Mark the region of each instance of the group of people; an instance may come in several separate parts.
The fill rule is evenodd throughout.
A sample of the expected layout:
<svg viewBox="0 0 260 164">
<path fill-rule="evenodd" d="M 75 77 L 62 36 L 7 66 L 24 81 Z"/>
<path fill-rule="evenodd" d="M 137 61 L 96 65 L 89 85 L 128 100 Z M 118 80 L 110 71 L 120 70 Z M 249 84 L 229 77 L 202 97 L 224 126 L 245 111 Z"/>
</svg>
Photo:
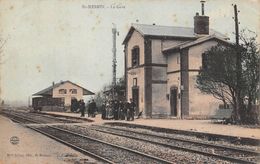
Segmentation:
<svg viewBox="0 0 260 164">
<path fill-rule="evenodd" d="M 71 107 L 71 111 L 74 112 L 79 112 L 81 113 L 81 117 L 85 117 L 86 108 L 87 107 L 88 118 L 89 117 L 95 117 L 96 112 L 97 108 L 96 104 L 93 98 L 92 101 L 89 101 L 86 107 L 85 103 L 83 99 L 82 99 L 78 101 L 77 99 L 72 99 Z"/>
<path fill-rule="evenodd" d="M 131 98 L 129 102 L 123 101 L 113 100 L 107 101 L 102 104 L 101 111 L 102 116 L 100 117 L 103 119 L 125 120 L 129 121 L 133 121 L 134 119 L 135 114 L 136 110 L 136 105 Z M 90 102 L 89 100 L 86 106 L 85 103 L 83 99 L 79 100 L 79 101 L 76 99 L 72 99 L 71 107 L 71 111 L 74 112 L 79 112 L 81 113 L 80 117 L 85 117 L 85 114 L 87 111 L 88 117 L 96 117 L 97 107 L 96 103 L 93 98 Z M 140 114 L 141 113 L 139 113 L 138 118 Z"/>
<path fill-rule="evenodd" d="M 134 119 L 135 112 L 136 108 L 136 104 L 134 103 L 132 99 L 130 99 L 130 102 L 126 102 L 115 100 L 111 100 L 103 103 L 102 108 L 102 119 L 107 119 L 122 120 L 133 121 Z"/>
</svg>

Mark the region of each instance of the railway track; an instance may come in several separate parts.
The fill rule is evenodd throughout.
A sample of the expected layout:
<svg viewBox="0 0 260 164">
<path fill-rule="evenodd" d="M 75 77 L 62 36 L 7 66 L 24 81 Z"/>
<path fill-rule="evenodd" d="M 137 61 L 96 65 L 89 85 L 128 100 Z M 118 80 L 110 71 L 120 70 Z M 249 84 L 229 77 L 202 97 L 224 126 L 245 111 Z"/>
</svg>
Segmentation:
<svg viewBox="0 0 260 164">
<path fill-rule="evenodd" d="M 13 121 L 17 123 L 27 124 L 34 123 L 39 123 L 32 120 L 27 119 L 17 115 L 16 114 L 4 113 L 3 115 L 7 117 Z"/>
<path fill-rule="evenodd" d="M 16 122 L 21 124 L 26 127 L 34 130 L 56 140 L 77 150 L 81 152 L 91 156 L 102 162 L 107 163 L 141 163 L 144 161 L 150 164 L 164 163 L 167 164 L 172 162 L 153 156 L 124 147 L 109 143 L 104 141 L 89 137 L 85 135 L 64 129 L 51 126 L 47 125 L 35 127 L 28 124 L 23 124 L 26 122 L 36 123 L 40 124 L 41 123 L 34 120 L 30 120 L 29 118 L 26 118 L 16 115 L 12 119 Z"/>
<path fill-rule="evenodd" d="M 61 126 L 57 127 L 47 125 L 35 127 L 28 125 L 23 125 L 52 138 L 75 149 L 91 156 L 106 163 L 142 163 L 142 161 L 146 160 L 150 163 L 173 163 L 173 161 L 168 159 L 166 160 L 159 156 L 154 155 L 122 146 L 109 142 L 86 135 L 80 131 L 76 130 L 75 131 L 75 127 L 83 128 L 87 128 L 82 126 L 77 125 L 71 126 L 72 130 L 65 128 Z M 247 150 L 239 148 L 233 147 L 229 147 L 221 145 L 217 145 L 206 143 L 200 141 L 196 141 L 164 136 L 160 135 L 134 131 L 135 130 L 121 129 L 112 127 L 93 125 L 88 127 L 89 130 L 95 131 L 100 133 L 113 135 L 118 137 L 131 139 L 165 147 L 176 150 L 180 151 L 189 152 L 194 154 L 198 154 L 212 158 L 220 159 L 226 161 L 238 163 L 257 163 L 257 156 L 260 156 L 260 153 L 252 150 Z M 27 117 L 17 115 L 13 114 L 13 120 L 20 123 L 41 123 L 41 122 L 33 120 Z M 111 156 L 116 156 L 116 158 L 111 158 Z"/>
<path fill-rule="evenodd" d="M 145 161 L 150 164 L 159 163 L 172 163 L 172 162 L 153 156 L 134 150 L 113 144 L 87 136 L 85 135 L 60 128 L 47 126 L 48 127 L 36 127 L 37 131 L 44 132 L 44 133 L 55 137 L 81 148 L 82 149 L 90 151 L 92 153 L 110 161 L 113 163 L 142 163 L 142 161 Z"/>
<path fill-rule="evenodd" d="M 199 154 L 217 158 L 224 160 L 231 161 L 229 162 L 246 163 L 257 163 L 257 159 L 260 155 L 260 153 L 255 151 L 232 147 L 220 145 L 211 144 L 202 142 L 200 141 L 196 141 L 186 140 L 178 138 L 168 137 L 158 135 L 139 132 L 138 132 L 131 130 L 127 130 L 109 127 L 93 125 L 91 127 L 92 131 L 93 130 L 104 133 L 139 140 L 151 143 L 168 147 L 175 149 Z"/>
<path fill-rule="evenodd" d="M 48 115 L 40 113 L 26 113 L 30 116 L 34 116 L 41 117 L 54 120 L 54 121 L 57 120 L 60 122 L 65 123 L 81 123 L 82 121 L 74 119 L 72 120 L 68 118 L 62 118 Z"/>
<path fill-rule="evenodd" d="M 12 111 L 10 113 L 10 111 L 8 112 L 4 112 L 2 113 L 10 118 L 14 117 L 17 118 L 18 116 L 22 116 L 24 118 L 28 118 L 30 119 L 26 122 L 30 123 L 30 121 L 34 123 L 41 122 L 41 124 L 44 123 L 80 123 L 80 121 L 76 121 L 67 119 L 54 117 L 50 116 L 44 115 L 33 113 L 16 112 Z M 35 121 L 35 122 L 32 121 L 36 120 Z"/>
</svg>

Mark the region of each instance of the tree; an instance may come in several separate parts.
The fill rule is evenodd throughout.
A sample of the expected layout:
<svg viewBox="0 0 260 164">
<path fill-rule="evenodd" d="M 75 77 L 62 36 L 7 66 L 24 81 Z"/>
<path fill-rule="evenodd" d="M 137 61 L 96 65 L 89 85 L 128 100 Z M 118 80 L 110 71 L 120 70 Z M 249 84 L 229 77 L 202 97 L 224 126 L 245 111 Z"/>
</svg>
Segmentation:
<svg viewBox="0 0 260 164">
<path fill-rule="evenodd" d="M 197 78 L 197 86 L 203 93 L 212 94 L 216 98 L 223 101 L 224 105 L 231 104 L 233 109 L 233 113 L 232 117 L 236 123 L 257 123 L 259 119 L 255 119 L 252 121 L 252 114 L 250 117 L 250 112 L 252 113 L 253 109 L 253 104 L 256 104 L 257 99 L 259 99 L 257 96 L 257 88 L 259 85 L 259 64 L 260 60 L 259 55 L 258 46 L 256 42 L 256 36 L 246 37 L 245 32 L 246 31 L 242 31 L 240 38 L 242 42 L 239 46 L 231 44 L 229 45 L 218 45 L 213 47 L 207 51 L 203 55 L 202 68 Z M 238 53 L 241 57 L 241 66 L 237 67 L 237 60 Z M 244 101 L 246 97 L 247 101 Z M 239 80 L 238 77 L 238 73 L 239 75 Z M 247 120 L 251 120 L 251 122 Z"/>
<path fill-rule="evenodd" d="M 103 88 L 103 89 L 98 92 L 97 93 L 94 98 L 94 99 L 97 104 L 98 108 L 101 107 L 102 103 L 106 101 L 108 101 L 108 99 L 112 99 L 111 97 L 113 90 L 113 85 L 111 84 L 106 84 Z M 125 90 L 125 81 L 124 77 L 120 78 L 119 78 L 116 84 L 114 90 L 115 88 L 115 92 L 116 94 L 115 99 L 122 99 L 122 90 Z"/>
<path fill-rule="evenodd" d="M 259 110 L 255 104 L 257 104 L 257 100 L 259 100 L 260 69 L 260 60 L 259 49 L 258 45 L 256 41 L 257 35 L 253 32 L 243 30 L 240 36 L 240 40 L 242 41 L 241 47 L 243 47 L 241 54 L 242 59 L 241 68 L 242 74 L 242 81 L 244 85 L 242 88 L 241 95 L 243 99 L 244 97 L 244 107 L 240 111 L 241 118 L 243 123 L 249 123 L 253 124 L 257 122 L 258 122 L 258 115 L 257 110 Z M 247 36 L 251 36 L 252 37 L 247 37 Z"/>
</svg>

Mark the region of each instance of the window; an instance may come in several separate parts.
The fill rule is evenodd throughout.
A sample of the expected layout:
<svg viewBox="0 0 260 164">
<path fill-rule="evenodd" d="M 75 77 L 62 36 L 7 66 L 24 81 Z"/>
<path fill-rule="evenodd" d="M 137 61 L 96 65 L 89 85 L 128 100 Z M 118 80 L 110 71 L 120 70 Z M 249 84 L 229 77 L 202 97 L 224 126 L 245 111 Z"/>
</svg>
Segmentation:
<svg viewBox="0 0 260 164">
<path fill-rule="evenodd" d="M 202 54 L 202 69 L 207 69 L 208 67 L 207 62 L 208 64 L 208 59 L 207 54 L 203 53 Z"/>
<path fill-rule="evenodd" d="M 77 94 L 77 89 L 71 89 L 68 91 L 72 94 Z"/>
<path fill-rule="evenodd" d="M 140 65 L 139 64 L 139 50 L 140 52 L 139 47 L 134 47 L 132 50 L 132 67 Z"/>
<path fill-rule="evenodd" d="M 59 89 L 59 94 L 67 94 L 67 90 L 65 89 Z"/>
<path fill-rule="evenodd" d="M 137 78 L 133 78 L 133 86 L 137 86 Z"/>
</svg>

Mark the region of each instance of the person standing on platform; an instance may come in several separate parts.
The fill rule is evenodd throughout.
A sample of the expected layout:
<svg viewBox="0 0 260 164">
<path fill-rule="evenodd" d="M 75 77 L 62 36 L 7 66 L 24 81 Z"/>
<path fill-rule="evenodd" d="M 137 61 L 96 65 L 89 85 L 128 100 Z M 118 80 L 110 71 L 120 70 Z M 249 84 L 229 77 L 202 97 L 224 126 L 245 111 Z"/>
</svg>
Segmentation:
<svg viewBox="0 0 260 164">
<path fill-rule="evenodd" d="M 124 109 L 123 107 L 124 120 L 126 120 L 127 116 L 127 111 L 129 104 L 126 100 L 123 104 Z"/>
<path fill-rule="evenodd" d="M 119 112 L 119 104 L 117 100 L 115 100 L 114 107 L 114 119 L 117 120 L 119 119 L 119 114 L 118 116 Z"/>
<path fill-rule="evenodd" d="M 119 118 L 120 120 L 124 120 L 125 118 L 124 109 L 124 105 L 123 101 L 120 101 L 119 104 Z"/>
<path fill-rule="evenodd" d="M 130 121 L 130 103 L 128 102 L 126 102 L 125 106 L 125 110 L 126 120 L 129 121 Z"/>
<path fill-rule="evenodd" d="M 80 101 L 79 108 L 80 106 L 81 116 L 82 117 L 86 116 L 85 115 L 85 104 L 83 99 L 81 99 Z"/>
<path fill-rule="evenodd" d="M 136 105 L 133 101 L 134 100 L 130 99 L 130 120 L 133 121 L 134 121 L 134 117 Z"/>
<path fill-rule="evenodd" d="M 103 120 L 106 119 L 106 102 L 103 102 L 101 107 L 102 117 L 101 117 Z"/>
<path fill-rule="evenodd" d="M 90 117 L 90 99 L 87 104 L 87 109 L 88 117 Z"/>
<path fill-rule="evenodd" d="M 93 98 L 91 103 L 90 103 L 91 117 L 95 117 L 96 108 L 97 108 L 96 104 Z"/>
</svg>

